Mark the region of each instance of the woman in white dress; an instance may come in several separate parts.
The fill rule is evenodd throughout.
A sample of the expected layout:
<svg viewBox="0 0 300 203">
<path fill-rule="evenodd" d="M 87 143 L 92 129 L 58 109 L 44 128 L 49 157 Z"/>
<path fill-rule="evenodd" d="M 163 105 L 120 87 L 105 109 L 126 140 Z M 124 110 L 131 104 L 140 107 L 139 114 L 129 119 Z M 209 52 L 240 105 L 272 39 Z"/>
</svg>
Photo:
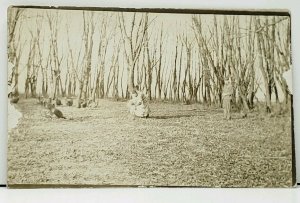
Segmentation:
<svg viewBox="0 0 300 203">
<path fill-rule="evenodd" d="M 136 90 L 135 89 L 131 95 L 131 99 L 128 101 L 127 106 L 131 115 L 138 117 L 144 118 L 148 118 L 150 113 L 150 110 L 148 102 L 147 97 L 143 92 Z"/>
</svg>

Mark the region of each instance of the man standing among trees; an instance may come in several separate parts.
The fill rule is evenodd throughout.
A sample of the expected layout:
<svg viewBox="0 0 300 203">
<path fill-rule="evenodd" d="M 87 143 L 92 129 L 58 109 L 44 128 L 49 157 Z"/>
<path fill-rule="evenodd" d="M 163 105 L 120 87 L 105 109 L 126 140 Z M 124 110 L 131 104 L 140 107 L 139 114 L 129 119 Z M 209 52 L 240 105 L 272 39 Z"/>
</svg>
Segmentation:
<svg viewBox="0 0 300 203">
<path fill-rule="evenodd" d="M 231 109 L 231 100 L 233 92 L 233 88 L 231 83 L 228 76 L 227 78 L 226 76 L 225 80 L 225 84 L 223 90 L 222 97 L 223 95 L 223 101 L 224 115 L 225 119 L 231 119 L 230 111 Z"/>
</svg>

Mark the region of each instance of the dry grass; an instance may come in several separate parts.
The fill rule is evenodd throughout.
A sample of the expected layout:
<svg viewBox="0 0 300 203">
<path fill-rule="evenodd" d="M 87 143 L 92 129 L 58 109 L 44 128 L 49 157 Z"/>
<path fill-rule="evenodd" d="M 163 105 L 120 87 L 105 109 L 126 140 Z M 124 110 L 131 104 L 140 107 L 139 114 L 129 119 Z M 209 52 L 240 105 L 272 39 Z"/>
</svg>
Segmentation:
<svg viewBox="0 0 300 203">
<path fill-rule="evenodd" d="M 97 109 L 80 109 L 73 107 L 59 107 L 68 119 L 52 119 L 46 116 L 44 108 L 36 104 L 36 100 L 21 100 L 16 106 L 24 115 L 17 128 L 12 131 L 9 136 L 8 153 L 8 183 L 12 185 L 17 184 L 48 184 L 52 185 L 69 184 L 94 185 L 138 185 L 171 186 L 235 187 L 280 187 L 291 186 L 292 182 L 291 118 L 288 114 L 270 117 L 257 113 L 252 113 L 245 119 L 240 118 L 239 114 L 234 114 L 231 121 L 224 120 L 221 109 L 206 109 L 199 105 L 188 105 L 161 103 L 154 103 L 150 105 L 152 111 L 149 119 L 132 119 L 127 112 L 126 103 L 101 100 Z"/>
</svg>

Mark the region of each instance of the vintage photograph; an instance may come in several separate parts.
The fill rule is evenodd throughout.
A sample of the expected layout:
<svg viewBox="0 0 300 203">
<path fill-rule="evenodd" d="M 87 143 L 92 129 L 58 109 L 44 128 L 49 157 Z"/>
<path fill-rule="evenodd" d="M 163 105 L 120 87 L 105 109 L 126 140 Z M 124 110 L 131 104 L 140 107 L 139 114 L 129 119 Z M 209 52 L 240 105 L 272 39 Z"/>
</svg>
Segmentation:
<svg viewBox="0 0 300 203">
<path fill-rule="evenodd" d="M 218 11 L 210 10 L 95 8 L 10 6 L 8 10 L 8 153 L 7 183 L 9 187 L 109 187 L 113 186 L 196 187 L 293 187 L 295 183 L 292 94 L 291 27 L 289 11 Z"/>
</svg>

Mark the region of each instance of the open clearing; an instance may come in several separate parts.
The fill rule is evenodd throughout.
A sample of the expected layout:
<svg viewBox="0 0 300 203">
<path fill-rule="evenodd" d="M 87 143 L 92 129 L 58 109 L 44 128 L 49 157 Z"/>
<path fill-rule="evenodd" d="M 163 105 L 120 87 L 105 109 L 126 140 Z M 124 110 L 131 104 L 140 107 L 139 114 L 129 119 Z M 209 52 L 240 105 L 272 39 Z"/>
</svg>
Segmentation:
<svg viewBox="0 0 300 203">
<path fill-rule="evenodd" d="M 17 127 L 9 133 L 8 154 L 8 184 L 12 186 L 20 184 L 51 185 L 102 185 L 135 186 L 139 185 L 156 186 L 192 186 L 215 187 L 265 187 L 278 187 L 291 186 L 292 180 L 291 118 L 288 114 L 281 116 L 271 117 L 256 113 L 249 114 L 247 118 L 241 119 L 239 114 L 233 114 L 233 119 L 228 121 L 223 119 L 222 109 L 207 109 L 200 105 L 188 105 L 164 103 L 150 103 L 151 113 L 149 119 L 132 118 L 128 115 L 125 102 L 121 102 L 106 100 L 99 100 L 99 107 L 81 109 L 63 106 L 58 107 L 68 119 L 62 119 L 50 118 L 46 116 L 47 110 L 32 99 L 18 101 L 16 108 L 24 115 Z"/>
</svg>

